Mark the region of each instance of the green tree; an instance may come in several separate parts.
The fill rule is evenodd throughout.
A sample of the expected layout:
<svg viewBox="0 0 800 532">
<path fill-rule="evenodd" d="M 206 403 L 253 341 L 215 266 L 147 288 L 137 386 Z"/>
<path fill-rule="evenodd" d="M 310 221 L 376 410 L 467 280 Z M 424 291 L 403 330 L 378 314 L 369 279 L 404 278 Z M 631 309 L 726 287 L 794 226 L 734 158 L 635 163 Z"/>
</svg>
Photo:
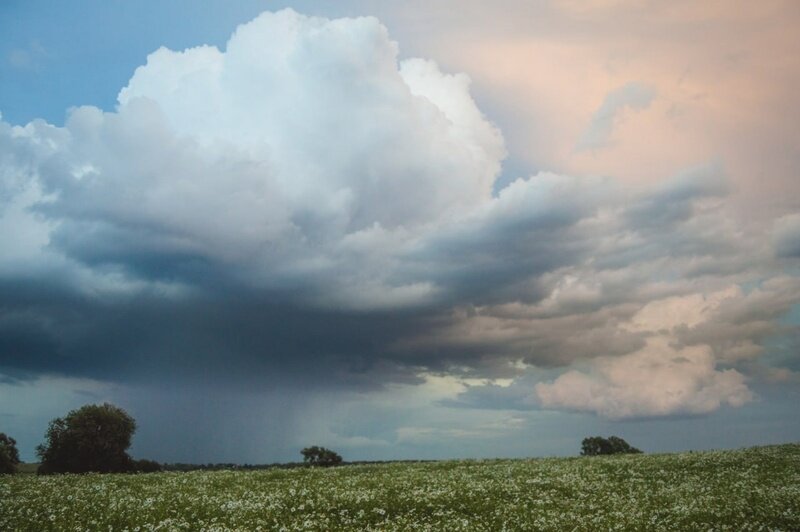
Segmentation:
<svg viewBox="0 0 800 532">
<path fill-rule="evenodd" d="M 305 463 L 314 466 L 323 466 L 323 467 L 339 465 L 342 461 L 342 457 L 334 451 L 318 446 L 312 446 L 301 450 Z"/>
<path fill-rule="evenodd" d="M 16 466 L 20 462 L 15 440 L 4 433 L 0 433 L 0 474 L 12 474 L 16 472 Z"/>
<path fill-rule="evenodd" d="M 36 448 L 41 461 L 39 472 L 45 474 L 71 472 L 77 473 L 90 472 L 121 472 L 130 471 L 133 467 L 132 460 L 126 451 L 130 447 L 131 439 L 136 427 L 135 420 L 122 409 L 108 403 L 101 405 L 87 405 L 79 409 L 71 411 L 63 418 L 57 418 L 51 421 L 47 430 L 44 443 Z"/>
<path fill-rule="evenodd" d="M 612 436 L 608 438 L 604 438 L 599 436 L 585 438 L 582 442 L 582 446 L 581 455 L 586 456 L 606 455 L 617 454 L 632 454 L 641 453 L 642 451 L 630 445 L 623 439 L 616 436 Z"/>
</svg>

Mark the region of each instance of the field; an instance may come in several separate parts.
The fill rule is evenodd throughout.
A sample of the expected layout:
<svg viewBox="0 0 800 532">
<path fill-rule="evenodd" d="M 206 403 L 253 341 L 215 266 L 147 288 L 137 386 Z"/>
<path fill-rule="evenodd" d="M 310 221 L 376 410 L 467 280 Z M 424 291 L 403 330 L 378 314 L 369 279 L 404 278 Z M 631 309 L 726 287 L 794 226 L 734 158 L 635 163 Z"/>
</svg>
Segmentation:
<svg viewBox="0 0 800 532">
<path fill-rule="evenodd" d="M 330 469 L 281 469 L 245 472 L 228 471 L 126 475 L 68 475 L 48 477 L 21 475 L 0 477 L 0 530 L 439 530 L 490 531 L 513 530 L 785 530 L 800 530 L 800 445 L 782 445 L 733 451 L 587 458 L 467 461 L 349 466 Z"/>
</svg>

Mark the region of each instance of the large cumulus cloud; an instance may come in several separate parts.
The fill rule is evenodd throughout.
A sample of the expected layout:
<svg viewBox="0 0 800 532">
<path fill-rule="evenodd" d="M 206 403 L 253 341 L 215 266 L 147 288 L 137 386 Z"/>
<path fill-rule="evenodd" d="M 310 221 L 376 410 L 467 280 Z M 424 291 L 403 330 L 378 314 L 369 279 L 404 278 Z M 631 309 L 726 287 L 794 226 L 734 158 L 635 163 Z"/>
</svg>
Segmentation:
<svg viewBox="0 0 800 532">
<path fill-rule="evenodd" d="M 289 10 L 265 14 L 237 29 L 224 52 L 210 46 L 176 52 L 162 48 L 151 55 L 120 93 L 118 110 L 109 114 L 88 106 L 72 110 L 63 129 L 37 121 L 23 128 L 4 128 L 4 146 L 18 145 L 31 152 L 37 179 L 48 199 L 37 204 L 37 211 L 57 223 L 50 245 L 82 263 L 119 265 L 137 275 L 180 278 L 218 267 L 246 282 L 282 286 L 298 277 L 302 283 L 312 276 L 333 292 L 340 283 L 345 291 L 361 286 L 360 304 L 368 292 L 381 293 L 380 298 L 413 299 L 424 296 L 433 287 L 403 279 L 354 279 L 347 262 L 355 256 L 375 254 L 388 261 L 395 249 L 371 249 L 385 231 L 400 239 L 435 221 L 488 201 L 505 152 L 502 137 L 473 104 L 466 75 L 444 75 L 433 62 L 415 58 L 398 63 L 396 46 L 378 20 L 368 18 L 335 20 L 308 18 Z M 4 189 L 14 190 L 23 167 L 10 160 Z"/>
<path fill-rule="evenodd" d="M 19 127 L 0 122 L 0 240 L 9 250 L 0 260 L 0 371 L 20 377 L 53 373 L 108 381 L 182 377 L 211 381 L 231 380 L 259 389 L 288 379 L 316 386 L 375 388 L 389 382 L 418 383 L 440 378 L 515 380 L 507 390 L 518 405 L 588 411 L 616 418 L 710 412 L 725 404 L 738 406 L 752 399 L 745 372 L 763 357 L 768 340 L 782 329 L 776 324 L 800 298 L 794 277 L 783 275 L 769 242 L 736 222 L 724 208 L 728 192 L 721 163 L 701 164 L 655 187 L 627 191 L 610 180 L 540 172 L 493 191 L 506 152 L 501 134 L 475 105 L 466 75 L 445 73 L 430 59 L 399 59 L 398 47 L 375 18 L 327 20 L 286 11 L 264 14 L 237 29 L 224 49 L 204 46 L 178 52 L 162 48 L 151 54 L 120 92 L 115 112 L 84 106 L 71 111 L 63 128 L 37 121 Z M 790 218 L 777 232 L 778 255 L 791 261 L 793 223 Z M 651 324 L 654 307 L 669 315 L 675 304 L 697 319 Z M 531 380 L 531 367 L 568 372 L 537 384 Z M 650 393 L 658 382 L 665 383 L 661 395 Z M 480 399 L 478 385 L 467 391 Z"/>
</svg>

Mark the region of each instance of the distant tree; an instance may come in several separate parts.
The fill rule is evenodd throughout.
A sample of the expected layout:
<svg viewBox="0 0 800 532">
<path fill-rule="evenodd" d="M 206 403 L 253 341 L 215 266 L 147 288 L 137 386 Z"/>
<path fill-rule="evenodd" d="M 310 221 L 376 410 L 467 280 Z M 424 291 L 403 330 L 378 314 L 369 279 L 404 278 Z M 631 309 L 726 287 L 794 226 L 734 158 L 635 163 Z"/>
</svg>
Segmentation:
<svg viewBox="0 0 800 532">
<path fill-rule="evenodd" d="M 122 409 L 108 403 L 101 405 L 87 405 L 79 409 L 71 411 L 63 418 L 57 418 L 51 421 L 47 430 L 44 444 L 37 446 L 37 455 L 41 458 L 40 474 L 72 472 L 76 473 L 91 472 L 124 472 L 133 470 L 133 461 L 127 453 L 136 425 L 135 420 Z"/>
<path fill-rule="evenodd" d="M 323 466 L 323 467 L 340 465 L 342 461 L 342 457 L 334 451 L 318 446 L 312 446 L 301 450 L 305 463 L 314 466 Z"/>
<path fill-rule="evenodd" d="M 624 439 L 616 436 L 612 436 L 608 438 L 604 438 L 599 436 L 585 438 L 582 442 L 582 446 L 581 455 L 586 456 L 606 455 L 617 454 L 632 454 L 641 453 L 642 451 L 629 445 Z"/>
<path fill-rule="evenodd" d="M 4 433 L 0 433 L 0 474 L 12 474 L 16 472 L 16 467 L 20 462 L 15 440 Z"/>
</svg>

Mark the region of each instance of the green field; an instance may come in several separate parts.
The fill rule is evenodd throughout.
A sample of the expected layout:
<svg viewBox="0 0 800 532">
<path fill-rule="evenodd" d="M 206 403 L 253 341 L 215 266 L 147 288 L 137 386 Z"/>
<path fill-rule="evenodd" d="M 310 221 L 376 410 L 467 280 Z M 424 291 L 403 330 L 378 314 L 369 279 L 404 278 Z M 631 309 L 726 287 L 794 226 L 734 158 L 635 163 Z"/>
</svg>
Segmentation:
<svg viewBox="0 0 800 532">
<path fill-rule="evenodd" d="M 800 445 L 793 444 L 732 451 L 604 457 L 514 460 L 460 461 L 350 466 L 328 469 L 281 469 L 245 472 L 226 471 L 129 475 L 68 475 L 45 477 L 22 475 L 0 477 L 0 530 L 462 530 L 466 531 L 537 530 L 785 530 L 800 530 Z"/>
</svg>

